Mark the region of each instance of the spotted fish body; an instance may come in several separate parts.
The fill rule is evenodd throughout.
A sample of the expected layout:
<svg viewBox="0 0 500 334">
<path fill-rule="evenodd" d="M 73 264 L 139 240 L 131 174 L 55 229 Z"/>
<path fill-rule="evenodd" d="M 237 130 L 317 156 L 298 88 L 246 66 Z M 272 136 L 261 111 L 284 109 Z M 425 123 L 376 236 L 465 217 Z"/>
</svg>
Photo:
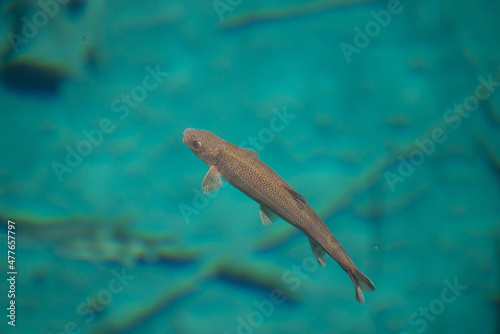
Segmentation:
<svg viewBox="0 0 500 334">
<path fill-rule="evenodd" d="M 222 139 L 208 131 L 188 128 L 184 131 L 183 142 L 201 159 L 207 164 L 210 168 L 202 183 L 203 192 L 207 193 L 219 189 L 222 184 L 221 177 L 235 187 L 260 204 L 260 213 L 263 224 L 268 225 L 279 216 L 297 228 L 308 237 L 311 247 L 319 263 L 324 267 L 327 257 L 326 252 L 346 271 L 354 284 L 356 300 L 362 304 L 365 302 L 361 291 L 375 291 L 375 286 L 353 263 L 341 245 L 321 219 L 301 195 L 273 170 L 259 159 L 257 152 L 236 146 Z"/>
</svg>

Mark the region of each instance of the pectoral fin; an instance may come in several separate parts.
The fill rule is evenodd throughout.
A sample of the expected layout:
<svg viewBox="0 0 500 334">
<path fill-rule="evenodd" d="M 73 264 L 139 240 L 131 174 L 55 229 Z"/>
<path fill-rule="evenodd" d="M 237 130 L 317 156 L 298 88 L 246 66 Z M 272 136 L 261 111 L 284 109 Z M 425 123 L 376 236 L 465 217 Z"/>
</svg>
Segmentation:
<svg viewBox="0 0 500 334">
<path fill-rule="evenodd" d="M 218 174 L 217 168 L 213 166 L 211 166 L 209 170 L 205 176 L 202 182 L 202 190 L 204 194 L 207 194 L 211 192 L 219 189 L 222 185 L 222 180 L 220 176 Z"/>
<path fill-rule="evenodd" d="M 263 205 L 260 205 L 260 215 L 263 225 L 268 225 L 270 224 L 278 218 L 278 214 L 277 216 L 272 210 L 267 207 Z"/>
<path fill-rule="evenodd" d="M 327 254 L 324 250 L 314 239 L 310 238 L 308 238 L 310 243 L 311 248 L 316 258 L 320 264 L 324 267 L 327 259 Z"/>
</svg>

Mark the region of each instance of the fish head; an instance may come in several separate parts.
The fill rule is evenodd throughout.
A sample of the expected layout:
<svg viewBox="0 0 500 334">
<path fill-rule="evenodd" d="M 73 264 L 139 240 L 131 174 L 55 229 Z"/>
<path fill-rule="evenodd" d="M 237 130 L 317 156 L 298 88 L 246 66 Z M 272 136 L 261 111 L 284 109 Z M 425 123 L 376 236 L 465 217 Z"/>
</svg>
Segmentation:
<svg viewBox="0 0 500 334">
<path fill-rule="evenodd" d="M 209 131 L 198 129 L 189 128 L 184 131 L 183 136 L 183 142 L 202 160 L 209 166 L 217 166 L 217 157 L 219 150 L 220 144 L 224 142 L 221 138 L 215 135 Z"/>
</svg>

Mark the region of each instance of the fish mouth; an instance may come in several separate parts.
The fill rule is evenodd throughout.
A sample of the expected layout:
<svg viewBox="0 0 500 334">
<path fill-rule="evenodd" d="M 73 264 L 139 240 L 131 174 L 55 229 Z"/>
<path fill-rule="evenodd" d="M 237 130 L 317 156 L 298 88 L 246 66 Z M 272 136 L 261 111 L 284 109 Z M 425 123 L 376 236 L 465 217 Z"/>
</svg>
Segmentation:
<svg viewBox="0 0 500 334">
<path fill-rule="evenodd" d="M 190 139 L 191 137 L 192 139 L 192 132 L 196 130 L 192 128 L 187 128 L 183 133 L 183 143 L 184 143 L 188 144 L 187 143 Z"/>
</svg>

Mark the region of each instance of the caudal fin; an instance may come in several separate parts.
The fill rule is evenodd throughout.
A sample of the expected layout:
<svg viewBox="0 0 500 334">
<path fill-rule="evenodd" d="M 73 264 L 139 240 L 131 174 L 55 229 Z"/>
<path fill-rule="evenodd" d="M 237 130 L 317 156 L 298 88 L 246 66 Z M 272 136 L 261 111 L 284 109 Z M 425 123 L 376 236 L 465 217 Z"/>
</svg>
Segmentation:
<svg viewBox="0 0 500 334">
<path fill-rule="evenodd" d="M 354 272 L 350 273 L 349 274 L 354 285 L 355 291 L 355 297 L 358 302 L 362 304 L 364 304 L 364 297 L 362 291 L 372 291 L 376 289 L 374 285 L 370 280 L 369 278 L 365 276 L 365 275 L 355 267 Z"/>
</svg>

